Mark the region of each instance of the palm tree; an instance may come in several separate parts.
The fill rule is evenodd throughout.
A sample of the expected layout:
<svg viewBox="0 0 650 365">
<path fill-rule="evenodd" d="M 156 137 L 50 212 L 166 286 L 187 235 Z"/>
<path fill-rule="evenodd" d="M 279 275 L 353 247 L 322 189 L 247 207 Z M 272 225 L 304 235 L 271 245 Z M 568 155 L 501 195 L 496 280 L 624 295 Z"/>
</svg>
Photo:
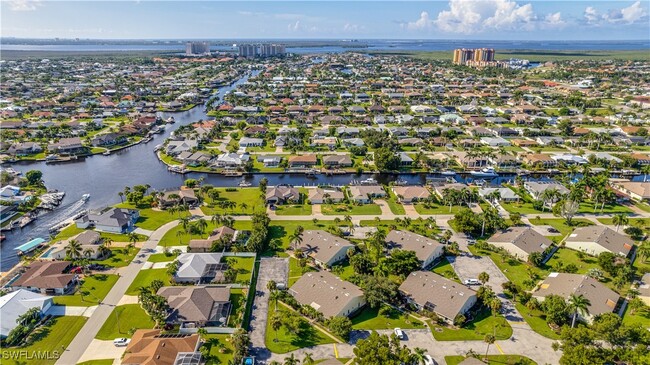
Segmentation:
<svg viewBox="0 0 650 365">
<path fill-rule="evenodd" d="M 285 357 L 283 364 L 284 365 L 300 365 L 300 361 L 297 359 L 296 359 L 294 354 L 292 353 L 289 357 Z"/>
<path fill-rule="evenodd" d="M 483 284 L 481 285 L 485 285 L 485 283 L 489 281 L 490 277 L 488 273 L 484 272 L 481 272 L 478 276 L 478 280 Z"/>
<path fill-rule="evenodd" d="M 128 234 L 128 235 L 129 242 L 135 245 L 136 241 L 137 243 L 139 238 L 138 235 L 134 232 L 132 232 Z"/>
<path fill-rule="evenodd" d="M 34 308 L 31 308 L 23 314 L 19 316 L 16 320 L 16 323 L 25 326 L 29 325 L 33 321 L 39 318 L 41 314 L 41 310 L 37 307 L 32 307 Z"/>
<path fill-rule="evenodd" d="M 112 252 L 106 245 L 105 241 L 104 243 L 100 244 L 98 248 L 98 256 L 100 257 L 104 257 L 111 254 Z"/>
<path fill-rule="evenodd" d="M 112 238 L 108 237 L 105 237 L 103 240 L 103 245 L 107 246 L 105 247 L 110 247 L 113 242 L 114 242 Z"/>
<path fill-rule="evenodd" d="M 413 353 L 418 362 L 418 363 L 425 364 L 426 364 L 425 360 L 426 350 L 422 348 L 416 347 L 417 348 L 413 349 Z"/>
<path fill-rule="evenodd" d="M 646 260 L 650 257 L 650 243 L 646 242 L 645 242 L 639 246 L 637 250 L 637 254 L 639 258 L 645 261 Z"/>
<path fill-rule="evenodd" d="M 623 213 L 618 213 L 620 214 L 616 214 L 613 218 L 612 221 L 616 226 L 616 231 L 618 232 L 620 226 L 625 225 L 628 223 L 628 219 L 626 215 Z"/>
<path fill-rule="evenodd" d="M 197 227 L 201 233 L 204 233 L 206 228 L 207 228 L 207 222 L 203 219 L 199 219 L 196 224 Z"/>
<path fill-rule="evenodd" d="M 211 217 L 211 222 L 216 225 L 220 224 L 222 221 L 222 216 L 218 214 L 216 214 Z"/>
<path fill-rule="evenodd" d="M 244 202 L 243 202 L 239 204 L 240 208 L 241 208 L 243 213 L 246 213 L 247 207 L 248 209 L 248 204 Z"/>
<path fill-rule="evenodd" d="M 83 256 L 87 259 L 89 259 L 92 255 L 95 252 L 90 248 L 85 248 L 87 249 L 83 250 Z"/>
<path fill-rule="evenodd" d="M 119 193 L 118 191 L 118 194 L 120 198 L 122 203 L 124 202 L 124 193 L 120 191 Z"/>
<path fill-rule="evenodd" d="M 78 241 L 74 240 L 70 240 L 68 246 L 67 246 L 65 251 L 67 256 L 72 259 L 74 260 L 80 258 L 82 254 L 82 249 L 81 245 Z"/>
<path fill-rule="evenodd" d="M 281 328 L 283 324 L 282 319 L 278 313 L 276 311 L 271 317 L 271 326 L 275 333 L 275 337 L 274 342 L 278 342 L 278 332 Z"/>
<path fill-rule="evenodd" d="M 269 300 L 273 301 L 275 305 L 275 309 L 277 312 L 277 305 L 279 300 L 281 296 L 281 294 L 280 292 L 276 290 L 277 291 L 272 291 L 269 296 Z"/>
<path fill-rule="evenodd" d="M 572 321 L 572 329 L 575 325 L 578 314 L 585 315 L 588 313 L 588 308 L 591 304 L 590 301 L 581 294 L 579 295 L 571 294 L 569 298 L 569 307 L 574 311 Z"/>
<path fill-rule="evenodd" d="M 311 353 L 305 353 L 305 354 L 302 361 L 302 365 L 313 365 L 315 364 L 315 360 L 313 358 Z"/>
<path fill-rule="evenodd" d="M 496 340 L 494 335 L 488 334 L 484 337 L 484 342 L 487 343 L 486 353 L 485 357 L 487 358 L 489 350 L 490 345 L 494 343 L 495 341 Z"/>
</svg>

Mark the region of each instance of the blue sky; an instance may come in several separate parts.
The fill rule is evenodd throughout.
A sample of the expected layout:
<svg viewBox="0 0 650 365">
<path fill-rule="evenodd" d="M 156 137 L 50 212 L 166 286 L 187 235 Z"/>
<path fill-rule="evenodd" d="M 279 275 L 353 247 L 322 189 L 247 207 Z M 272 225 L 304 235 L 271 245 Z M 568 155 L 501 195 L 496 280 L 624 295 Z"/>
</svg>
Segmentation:
<svg viewBox="0 0 650 365">
<path fill-rule="evenodd" d="M 298 38 L 305 39 L 362 39 L 377 38 L 400 39 L 481 39 L 504 40 L 589 40 L 650 39 L 650 0 L 636 1 L 546 1 L 494 0 L 398 1 L 363 1 L 351 2 L 329 1 L 241 1 L 237 2 L 215 1 L 67 1 L 1 0 L 1 36 L 6 37 L 39 38 L 164 39 Z"/>
</svg>

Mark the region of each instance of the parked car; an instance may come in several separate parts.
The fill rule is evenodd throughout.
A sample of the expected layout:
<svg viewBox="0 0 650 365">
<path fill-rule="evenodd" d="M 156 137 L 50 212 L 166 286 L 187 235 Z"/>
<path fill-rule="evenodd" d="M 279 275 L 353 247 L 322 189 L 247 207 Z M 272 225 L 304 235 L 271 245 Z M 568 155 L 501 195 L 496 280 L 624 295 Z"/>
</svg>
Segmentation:
<svg viewBox="0 0 650 365">
<path fill-rule="evenodd" d="M 433 358 L 428 354 L 425 354 L 423 358 L 424 364 L 425 365 L 435 365 L 437 364 Z"/>
<path fill-rule="evenodd" d="M 467 240 L 467 244 L 469 245 L 473 245 L 476 244 L 476 240 L 472 239 L 468 239 L 470 240 Z"/>
<path fill-rule="evenodd" d="M 116 347 L 121 347 L 126 346 L 130 343 L 130 339 L 124 338 L 118 338 L 113 341 L 113 342 Z"/>
<path fill-rule="evenodd" d="M 549 227 L 547 230 L 549 231 L 547 232 L 555 233 L 559 233 L 559 229 L 558 231 L 557 229 L 553 227 Z"/>
<path fill-rule="evenodd" d="M 399 328 L 395 328 L 394 331 L 395 335 L 400 339 L 404 339 L 405 337 L 404 332 Z"/>
<path fill-rule="evenodd" d="M 464 285 L 480 285 L 480 281 L 476 279 L 465 279 L 463 282 Z"/>
</svg>

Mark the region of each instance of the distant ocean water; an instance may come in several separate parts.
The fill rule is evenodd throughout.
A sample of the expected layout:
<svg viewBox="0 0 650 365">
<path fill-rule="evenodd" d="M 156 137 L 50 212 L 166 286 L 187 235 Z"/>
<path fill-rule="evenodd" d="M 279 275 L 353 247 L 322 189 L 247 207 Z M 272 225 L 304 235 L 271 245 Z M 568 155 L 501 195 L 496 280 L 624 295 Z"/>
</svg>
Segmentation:
<svg viewBox="0 0 650 365">
<path fill-rule="evenodd" d="M 341 45 L 307 46 L 297 44 L 295 40 L 276 40 L 273 42 L 279 42 L 287 44 L 287 51 L 294 53 L 335 53 L 353 50 L 388 51 L 445 51 L 457 48 L 476 48 L 485 47 L 499 49 L 518 50 L 580 50 L 584 51 L 593 50 L 650 50 L 650 40 L 630 41 L 500 41 L 478 40 L 361 40 L 354 42 L 331 41 L 330 44 L 337 43 Z M 62 52 L 69 51 L 73 52 L 148 51 L 184 52 L 184 44 L 177 43 L 173 44 L 155 44 L 147 43 L 139 44 L 131 42 L 127 44 L 110 43 L 84 44 L 23 44 L 13 39 L 10 44 L 0 44 L 0 50 L 7 51 L 55 51 Z M 231 46 L 211 46 L 212 51 L 232 51 L 236 49 Z M 249 41 L 239 40 L 232 43 L 248 43 Z M 328 41 L 322 41 L 321 44 L 328 44 Z"/>
</svg>

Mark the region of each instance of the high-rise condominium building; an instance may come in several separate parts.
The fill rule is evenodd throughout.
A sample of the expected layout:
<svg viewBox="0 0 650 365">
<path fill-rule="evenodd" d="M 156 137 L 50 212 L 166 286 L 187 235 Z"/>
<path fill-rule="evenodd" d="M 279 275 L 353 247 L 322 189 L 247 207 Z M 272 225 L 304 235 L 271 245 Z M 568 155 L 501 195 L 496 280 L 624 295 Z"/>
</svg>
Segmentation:
<svg viewBox="0 0 650 365">
<path fill-rule="evenodd" d="M 208 42 L 187 42 L 186 45 L 186 50 L 185 54 L 189 56 L 209 54 L 210 53 L 209 44 Z"/>
</svg>

